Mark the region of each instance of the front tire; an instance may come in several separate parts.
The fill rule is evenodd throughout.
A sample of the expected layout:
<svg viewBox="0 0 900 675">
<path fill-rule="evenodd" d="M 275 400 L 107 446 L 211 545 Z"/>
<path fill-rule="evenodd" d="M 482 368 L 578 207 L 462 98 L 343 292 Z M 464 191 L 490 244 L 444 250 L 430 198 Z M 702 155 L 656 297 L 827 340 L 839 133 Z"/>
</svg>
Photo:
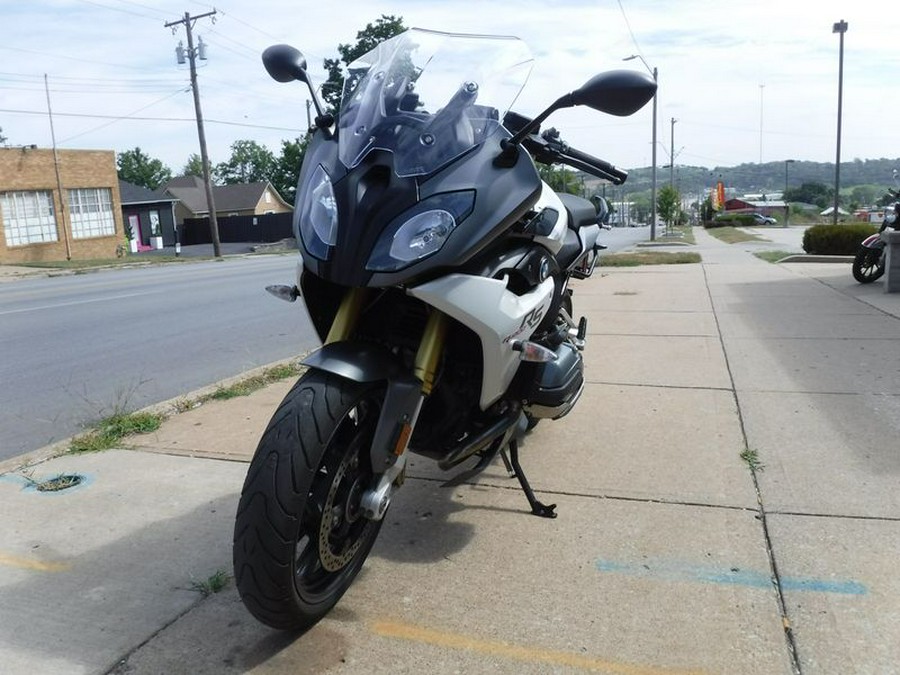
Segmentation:
<svg viewBox="0 0 900 675">
<path fill-rule="evenodd" d="M 360 496 L 373 482 L 369 451 L 384 398 L 384 387 L 376 383 L 358 383 L 318 371 L 309 371 L 300 378 L 276 411 L 259 443 L 245 479 L 235 522 L 233 557 L 236 586 L 247 609 L 260 621 L 276 629 L 306 630 L 317 622 L 335 605 L 357 576 L 380 530 L 381 521 L 368 521 L 362 514 Z"/>
<path fill-rule="evenodd" d="M 880 278 L 884 273 L 884 269 L 883 250 L 873 249 L 861 246 L 858 251 L 854 259 L 852 267 L 853 278 L 860 283 L 864 284 L 873 282 Z"/>
</svg>

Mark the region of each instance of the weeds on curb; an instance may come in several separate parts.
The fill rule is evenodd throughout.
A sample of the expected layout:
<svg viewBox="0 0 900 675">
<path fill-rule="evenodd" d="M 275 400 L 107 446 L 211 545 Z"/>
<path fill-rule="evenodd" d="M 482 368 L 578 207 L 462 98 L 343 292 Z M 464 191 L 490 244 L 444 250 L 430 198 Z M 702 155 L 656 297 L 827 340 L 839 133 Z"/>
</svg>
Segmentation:
<svg viewBox="0 0 900 675">
<path fill-rule="evenodd" d="M 260 374 L 243 379 L 227 387 L 220 387 L 211 394 L 200 399 L 200 403 L 210 400 L 226 400 L 240 396 L 246 396 L 272 383 L 299 375 L 303 368 L 298 364 L 290 363 L 272 367 Z"/>
<path fill-rule="evenodd" d="M 198 592 L 206 597 L 219 592 L 226 587 L 231 578 L 224 570 L 220 569 L 203 581 L 196 581 L 191 584 L 190 590 Z"/>
<path fill-rule="evenodd" d="M 129 435 L 149 433 L 158 430 L 165 418 L 164 414 L 145 412 L 125 413 L 117 406 L 117 411 L 97 423 L 91 431 L 71 439 L 68 452 L 74 454 L 103 451 L 119 446 L 122 439 Z M 182 413 L 197 407 L 210 400 L 225 400 L 240 396 L 246 396 L 272 383 L 299 375 L 305 369 L 298 363 L 289 363 L 275 366 L 267 369 L 260 374 L 243 379 L 228 387 L 220 387 L 210 394 L 194 399 L 180 398 L 171 406 L 174 413 Z"/>
<path fill-rule="evenodd" d="M 116 447 L 124 437 L 134 434 L 149 433 L 158 430 L 165 417 L 160 414 L 141 412 L 128 414 L 117 413 L 103 419 L 89 432 L 73 438 L 68 451 L 73 454 L 102 451 Z"/>
<path fill-rule="evenodd" d="M 764 471 L 765 465 L 760 461 L 756 450 L 748 448 L 741 452 L 740 456 L 748 465 L 752 471 Z"/>
</svg>

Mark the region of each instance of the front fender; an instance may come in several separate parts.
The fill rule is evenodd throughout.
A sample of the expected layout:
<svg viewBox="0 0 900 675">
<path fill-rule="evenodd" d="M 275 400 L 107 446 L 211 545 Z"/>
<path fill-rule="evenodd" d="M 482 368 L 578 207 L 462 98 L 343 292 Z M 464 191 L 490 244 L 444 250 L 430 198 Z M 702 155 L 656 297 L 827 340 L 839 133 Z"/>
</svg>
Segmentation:
<svg viewBox="0 0 900 675">
<path fill-rule="evenodd" d="M 422 392 L 422 382 L 411 374 L 403 365 L 400 359 L 383 346 L 364 342 L 347 341 L 327 344 L 303 360 L 303 365 L 362 383 L 386 381 L 386 392 L 370 453 L 372 468 L 376 474 L 383 473 L 395 464 L 404 453 L 408 440 L 412 434 L 424 396 Z"/>
<path fill-rule="evenodd" d="M 398 358 L 384 346 L 372 343 L 347 341 L 327 344 L 305 358 L 302 363 L 308 367 L 332 373 L 357 382 L 372 382 L 393 379 L 403 374 L 403 368 Z"/>
<path fill-rule="evenodd" d="M 865 248 L 878 250 L 883 249 L 885 245 L 881 238 L 880 233 L 876 233 L 871 235 L 861 242 L 861 246 Z"/>
</svg>

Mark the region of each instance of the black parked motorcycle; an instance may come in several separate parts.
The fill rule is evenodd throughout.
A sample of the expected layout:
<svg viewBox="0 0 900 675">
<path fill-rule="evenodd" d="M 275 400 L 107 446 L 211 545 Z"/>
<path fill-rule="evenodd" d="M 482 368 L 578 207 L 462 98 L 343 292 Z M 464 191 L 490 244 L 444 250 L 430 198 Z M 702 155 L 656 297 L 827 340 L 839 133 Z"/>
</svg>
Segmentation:
<svg viewBox="0 0 900 675">
<path fill-rule="evenodd" d="M 589 200 L 555 193 L 540 180 L 534 161 L 566 164 L 621 185 L 627 173 L 566 145 L 553 130 L 540 135 L 540 123 L 557 109 L 583 105 L 614 115 L 631 115 L 651 99 L 657 86 L 649 76 L 633 71 L 607 71 L 562 97 L 533 120 L 507 112 L 530 72 L 531 57 L 521 41 L 511 37 L 470 36 L 411 30 L 384 42 L 350 65 L 338 118 L 326 113 L 309 85 L 317 115 L 299 178 L 293 225 L 301 253 L 296 285 L 269 289 L 287 301 L 301 297 L 324 346 L 303 361 L 309 367 L 275 412 L 251 461 L 236 516 L 233 555 L 236 585 L 247 608 L 262 622 L 280 629 L 306 629 L 325 615 L 350 586 L 374 543 L 395 490 L 404 482 L 408 453 L 415 452 L 470 477 L 502 455 L 516 475 L 535 515 L 555 517 L 554 506 L 542 504 L 533 494 L 518 459 L 517 430 L 534 421 L 559 418 L 571 411 L 582 391 L 586 319 L 574 320 L 570 279 L 590 276 L 597 257 L 598 212 Z M 267 49 L 262 60 L 277 81 L 309 81 L 302 54 L 284 44 Z"/>
</svg>

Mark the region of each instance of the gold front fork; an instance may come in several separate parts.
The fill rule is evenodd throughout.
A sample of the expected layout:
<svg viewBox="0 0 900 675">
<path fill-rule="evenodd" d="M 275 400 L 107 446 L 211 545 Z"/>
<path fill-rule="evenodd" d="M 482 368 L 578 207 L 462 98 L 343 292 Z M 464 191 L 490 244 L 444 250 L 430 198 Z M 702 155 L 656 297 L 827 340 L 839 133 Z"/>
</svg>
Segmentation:
<svg viewBox="0 0 900 675">
<path fill-rule="evenodd" d="M 368 294 L 368 288 L 351 288 L 345 294 L 337 311 L 324 344 L 343 341 L 349 339 L 353 332 Z"/>
<path fill-rule="evenodd" d="M 437 369 L 444 347 L 449 318 L 442 311 L 431 309 L 415 359 L 414 374 L 422 383 L 422 393 L 427 396 L 433 389 Z M 340 304 L 326 338 L 325 345 L 349 339 L 354 331 L 363 306 L 368 296 L 368 288 L 350 288 L 344 296 Z"/>
<path fill-rule="evenodd" d="M 433 388 L 437 367 L 443 351 L 448 323 L 447 315 L 433 308 L 428 318 L 416 356 L 414 372 L 415 376 L 423 382 L 422 391 L 425 396 L 429 395 Z"/>
</svg>

